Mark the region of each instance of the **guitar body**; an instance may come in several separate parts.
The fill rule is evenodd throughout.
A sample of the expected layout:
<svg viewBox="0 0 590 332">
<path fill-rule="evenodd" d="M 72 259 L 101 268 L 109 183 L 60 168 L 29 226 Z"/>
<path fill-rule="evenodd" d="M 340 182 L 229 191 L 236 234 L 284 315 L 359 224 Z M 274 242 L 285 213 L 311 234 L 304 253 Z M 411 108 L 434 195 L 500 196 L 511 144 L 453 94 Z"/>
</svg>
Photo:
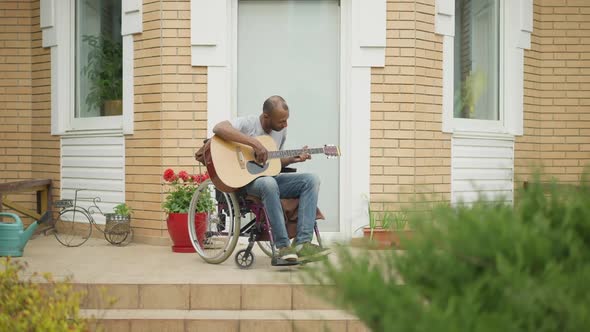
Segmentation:
<svg viewBox="0 0 590 332">
<path fill-rule="evenodd" d="M 256 164 L 253 149 L 249 146 L 238 143 L 226 141 L 217 136 L 212 136 L 209 149 L 204 152 L 205 163 L 210 177 L 214 185 L 220 190 L 226 192 L 233 192 L 246 185 L 261 176 L 274 176 L 280 173 L 281 167 L 281 163 L 280 159 L 270 159 L 263 165 Z M 273 139 L 269 136 L 259 136 L 255 138 L 260 141 L 268 151 L 272 151 L 276 150 L 276 145 Z"/>
</svg>

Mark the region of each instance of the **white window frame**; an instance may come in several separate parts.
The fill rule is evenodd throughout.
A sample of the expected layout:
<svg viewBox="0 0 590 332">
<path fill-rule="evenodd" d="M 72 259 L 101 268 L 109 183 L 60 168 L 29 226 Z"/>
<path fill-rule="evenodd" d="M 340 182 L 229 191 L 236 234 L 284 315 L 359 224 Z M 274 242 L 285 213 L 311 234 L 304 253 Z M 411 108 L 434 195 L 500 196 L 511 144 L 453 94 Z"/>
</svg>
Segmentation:
<svg viewBox="0 0 590 332">
<path fill-rule="evenodd" d="M 340 146 L 342 153 L 340 165 L 340 232 L 334 233 L 322 232 L 324 238 L 350 238 L 350 236 L 363 236 L 357 230 L 368 223 L 367 202 L 364 198 L 370 194 L 370 134 L 371 90 L 371 67 L 384 67 L 385 61 L 386 29 L 386 17 L 387 13 L 386 0 L 341 0 L 341 49 L 340 108 L 341 123 L 340 132 Z M 208 132 L 210 136 L 213 126 L 220 121 L 230 119 L 236 112 L 235 77 L 237 57 L 235 47 L 237 40 L 237 10 L 238 0 L 191 0 L 191 61 L 193 66 L 208 66 L 207 85 Z"/>
<path fill-rule="evenodd" d="M 532 31 L 533 0 L 500 0 L 500 22 L 499 93 L 499 120 L 483 120 L 454 118 L 454 56 L 455 0 L 436 0 L 436 6 L 435 27 L 436 33 L 443 35 L 443 94 L 442 98 L 443 110 L 443 132 L 454 133 L 484 133 L 504 135 L 523 135 L 524 59 L 524 49 L 530 49 L 530 35 Z"/>
<path fill-rule="evenodd" d="M 70 133 L 94 131 L 112 131 L 133 134 L 133 98 L 134 94 L 133 77 L 134 73 L 133 66 L 134 53 L 133 40 L 133 34 L 142 32 L 142 0 L 122 0 L 122 7 L 123 63 L 123 114 L 119 116 L 80 118 L 75 118 L 75 75 L 74 71 L 75 47 L 75 0 L 40 0 L 40 26 L 42 30 L 42 46 L 51 48 L 51 135 L 62 135 Z"/>
</svg>

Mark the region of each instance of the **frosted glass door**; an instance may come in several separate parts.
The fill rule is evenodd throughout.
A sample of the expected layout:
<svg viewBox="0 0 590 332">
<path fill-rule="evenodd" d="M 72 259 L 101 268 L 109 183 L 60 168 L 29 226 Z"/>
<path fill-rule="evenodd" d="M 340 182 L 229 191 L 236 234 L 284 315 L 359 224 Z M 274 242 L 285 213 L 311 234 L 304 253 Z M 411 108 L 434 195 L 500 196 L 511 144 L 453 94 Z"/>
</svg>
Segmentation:
<svg viewBox="0 0 590 332">
<path fill-rule="evenodd" d="M 282 95 L 290 107 L 290 115 L 286 148 L 299 148 L 305 145 L 312 147 L 320 147 L 326 144 L 339 144 L 339 119 L 340 25 L 339 16 L 340 9 L 336 0 L 282 1 L 247 0 L 239 1 L 238 14 L 237 91 L 237 110 L 238 116 L 261 113 L 264 100 L 271 95 Z M 319 206 L 325 215 L 327 220 L 318 222 L 322 231 L 339 231 L 339 159 L 327 159 L 322 155 L 314 155 L 311 161 L 294 165 L 299 172 L 312 172 L 318 174 L 322 180 L 319 202 Z"/>
</svg>

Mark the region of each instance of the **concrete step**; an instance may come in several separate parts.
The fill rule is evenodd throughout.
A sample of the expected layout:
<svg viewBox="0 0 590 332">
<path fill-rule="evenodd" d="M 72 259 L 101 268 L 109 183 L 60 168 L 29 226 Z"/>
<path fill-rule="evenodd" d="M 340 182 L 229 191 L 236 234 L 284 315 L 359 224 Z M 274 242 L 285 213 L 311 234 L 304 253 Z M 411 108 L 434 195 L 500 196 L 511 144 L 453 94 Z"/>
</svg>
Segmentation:
<svg viewBox="0 0 590 332">
<path fill-rule="evenodd" d="M 82 299 L 81 304 L 82 309 L 131 309 L 192 310 L 331 310 L 337 309 L 316 295 L 329 290 L 325 286 L 294 284 L 150 284 L 88 284 L 74 283 L 75 289 L 86 294 Z"/>
<path fill-rule="evenodd" d="M 170 310 L 148 309 L 112 309 L 108 310 L 94 309 L 81 310 L 82 315 L 90 319 L 90 330 L 119 331 L 158 331 L 183 332 L 187 331 L 242 332 L 296 332 L 319 331 L 346 332 L 369 332 L 355 317 L 338 310 Z"/>
</svg>

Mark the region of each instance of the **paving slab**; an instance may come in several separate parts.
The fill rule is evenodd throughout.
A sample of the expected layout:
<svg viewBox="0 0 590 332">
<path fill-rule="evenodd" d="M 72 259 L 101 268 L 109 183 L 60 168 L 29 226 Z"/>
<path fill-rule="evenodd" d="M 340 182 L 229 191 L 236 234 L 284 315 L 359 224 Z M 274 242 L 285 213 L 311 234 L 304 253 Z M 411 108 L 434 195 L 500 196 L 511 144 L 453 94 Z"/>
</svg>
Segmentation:
<svg viewBox="0 0 590 332">
<path fill-rule="evenodd" d="M 170 247 L 133 243 L 123 247 L 113 246 L 103 239 L 91 238 L 83 246 L 71 248 L 63 246 L 51 235 L 38 234 L 26 244 L 23 257 L 17 259 L 28 263 L 27 273 L 40 272 L 49 272 L 58 279 L 71 276 L 76 283 L 157 284 L 277 284 L 300 284 L 300 267 L 272 267 L 269 259 L 257 246 L 254 247 L 255 259 L 253 266 L 246 270 L 238 268 L 234 261 L 233 255 L 221 264 L 207 264 L 195 253 L 173 253 Z M 247 246 L 239 243 L 234 252 Z"/>
</svg>

